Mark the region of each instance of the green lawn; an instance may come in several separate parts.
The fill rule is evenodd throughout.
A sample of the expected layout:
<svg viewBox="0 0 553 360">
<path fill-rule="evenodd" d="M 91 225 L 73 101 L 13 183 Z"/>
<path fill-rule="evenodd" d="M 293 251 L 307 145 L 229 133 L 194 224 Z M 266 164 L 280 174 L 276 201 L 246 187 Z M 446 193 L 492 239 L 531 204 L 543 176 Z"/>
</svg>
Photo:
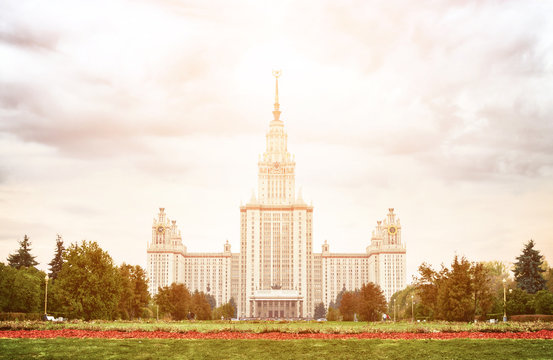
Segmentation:
<svg viewBox="0 0 553 360">
<path fill-rule="evenodd" d="M 320 322 L 298 321 L 286 323 L 272 322 L 251 322 L 243 321 L 239 322 L 221 321 L 182 321 L 178 322 L 152 321 L 135 322 L 115 321 L 104 321 L 53 323 L 34 321 L 10 322 L 0 322 L 0 329 L 64 329 L 62 328 L 89 330 L 117 330 L 128 331 L 135 330 L 152 331 L 157 330 L 183 332 L 190 331 L 208 332 L 227 331 L 256 332 L 270 332 L 274 331 L 281 332 L 304 333 L 311 332 L 334 333 L 385 332 L 421 332 L 444 331 L 492 331 L 496 332 L 511 331 L 534 331 L 544 329 L 553 330 L 553 323 L 532 322 L 526 323 L 511 322 L 494 324 L 480 322 L 475 324 L 471 323 L 435 322 L 422 323 L 400 322 L 377 322 L 373 323 L 361 322 Z"/>
<path fill-rule="evenodd" d="M 129 359 L 291 359 L 359 359 L 363 358 L 378 359 L 503 359 L 553 359 L 553 342 L 549 340 L 470 340 L 466 339 L 446 340 L 299 340 L 280 341 L 260 340 L 118 340 L 93 339 L 0 339 L 0 359 Z"/>
</svg>

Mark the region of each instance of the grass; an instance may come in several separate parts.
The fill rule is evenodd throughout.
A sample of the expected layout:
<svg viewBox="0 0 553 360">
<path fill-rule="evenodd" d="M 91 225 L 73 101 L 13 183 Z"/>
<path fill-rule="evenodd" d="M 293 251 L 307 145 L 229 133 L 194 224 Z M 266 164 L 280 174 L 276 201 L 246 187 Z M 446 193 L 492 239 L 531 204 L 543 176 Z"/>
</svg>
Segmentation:
<svg viewBox="0 0 553 360">
<path fill-rule="evenodd" d="M 349 333 L 372 332 L 428 332 L 441 331 L 448 332 L 471 331 L 499 332 L 512 331 L 535 331 L 543 329 L 553 330 L 553 323 L 532 322 L 522 323 L 511 322 L 494 324 L 480 322 L 473 323 L 432 322 L 422 323 L 400 322 L 376 322 L 372 323 L 362 322 L 320 322 L 310 321 L 278 322 L 264 321 L 260 322 L 246 321 L 235 322 L 223 321 L 152 321 L 92 321 L 88 322 L 74 321 L 62 323 L 56 323 L 36 321 L 10 321 L 0 322 L 0 330 L 23 330 L 66 329 L 135 331 L 133 330 L 152 331 L 159 330 L 163 331 L 184 332 L 190 331 L 207 332 L 232 331 L 260 333 L 265 332 L 316 333 Z"/>
<path fill-rule="evenodd" d="M 66 339 L 0 339 L 0 359 L 62 359 L 78 357 L 80 359 L 179 359 L 270 359 L 274 358 L 283 359 L 353 359 L 360 358 L 383 359 L 518 359 L 553 359 L 553 345 L 551 340 L 472 340 L 466 339 L 444 340 L 294 340 L 285 341 L 253 340 L 146 340 Z"/>
</svg>

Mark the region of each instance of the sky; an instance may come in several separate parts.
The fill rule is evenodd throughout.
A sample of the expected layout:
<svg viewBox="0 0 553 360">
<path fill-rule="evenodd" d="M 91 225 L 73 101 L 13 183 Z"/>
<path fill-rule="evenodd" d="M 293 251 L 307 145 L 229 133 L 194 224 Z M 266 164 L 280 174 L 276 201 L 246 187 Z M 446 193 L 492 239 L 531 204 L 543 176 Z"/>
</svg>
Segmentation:
<svg viewBox="0 0 553 360">
<path fill-rule="evenodd" d="M 239 248 L 239 205 L 248 201 L 257 183 L 257 159 L 264 149 L 274 98 L 273 69 L 281 69 L 279 96 L 290 151 L 296 158 L 296 184 L 314 207 L 314 249 L 317 253 L 326 239 L 332 252 L 364 252 L 376 223 L 393 207 L 402 222 L 402 236 L 407 248 L 408 283 L 421 263 L 449 265 L 456 254 L 472 261 L 514 261 L 530 238 L 551 265 L 553 256 L 553 2 L 549 1 L 208 1 L 157 0 L 41 1 L 1 0 L 0 5 L 0 262 L 16 251 L 26 233 L 43 271 L 54 256 L 56 233 L 68 244 L 84 240 L 97 241 L 116 261 L 146 266 L 146 247 L 151 238 L 152 220 L 161 206 L 176 221 L 189 252 L 221 251 L 227 238 L 236 253 Z"/>
</svg>

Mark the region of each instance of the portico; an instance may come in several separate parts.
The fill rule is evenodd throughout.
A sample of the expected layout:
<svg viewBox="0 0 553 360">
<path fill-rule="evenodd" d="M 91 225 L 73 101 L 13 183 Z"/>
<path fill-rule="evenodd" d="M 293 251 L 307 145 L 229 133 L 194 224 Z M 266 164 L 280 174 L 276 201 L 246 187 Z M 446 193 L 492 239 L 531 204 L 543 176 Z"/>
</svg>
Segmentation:
<svg viewBox="0 0 553 360">
<path fill-rule="evenodd" d="M 303 300 L 298 291 L 296 290 L 272 290 L 256 290 L 250 300 L 251 313 L 258 318 L 299 318 L 303 317 Z"/>
</svg>

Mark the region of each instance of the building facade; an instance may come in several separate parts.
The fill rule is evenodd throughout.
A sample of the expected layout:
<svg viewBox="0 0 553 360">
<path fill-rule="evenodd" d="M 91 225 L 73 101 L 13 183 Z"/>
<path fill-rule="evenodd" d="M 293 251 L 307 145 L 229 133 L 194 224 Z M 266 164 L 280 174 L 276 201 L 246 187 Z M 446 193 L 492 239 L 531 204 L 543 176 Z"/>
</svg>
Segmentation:
<svg viewBox="0 0 553 360">
<path fill-rule="evenodd" d="M 295 188 L 295 162 L 287 147 L 287 137 L 282 120 L 278 96 L 278 84 L 279 72 L 274 72 L 276 79 L 276 94 L 272 120 L 266 135 L 266 147 L 258 162 L 258 190 L 245 205 L 240 207 L 240 248 L 238 253 L 232 253 L 228 240 L 224 245 L 224 251 L 220 253 L 188 253 L 175 222 L 168 219 L 162 207 L 152 225 L 152 239 L 147 248 L 150 294 L 156 294 L 159 287 L 167 286 L 174 282 L 183 283 L 191 290 L 203 291 L 214 296 L 219 306 L 233 297 L 238 307 L 238 316 L 242 318 L 256 317 L 263 318 L 309 318 L 313 316 L 315 304 L 323 302 L 326 308 L 341 290 L 358 290 L 364 283 L 372 282 L 380 286 L 388 300 L 394 292 L 404 288 L 406 276 L 406 249 L 401 237 L 401 225 L 393 209 L 389 209 L 385 219 L 377 223 L 365 253 L 331 253 L 327 241 L 323 244 L 321 253 L 313 253 L 313 206 L 307 204 Z"/>
</svg>

